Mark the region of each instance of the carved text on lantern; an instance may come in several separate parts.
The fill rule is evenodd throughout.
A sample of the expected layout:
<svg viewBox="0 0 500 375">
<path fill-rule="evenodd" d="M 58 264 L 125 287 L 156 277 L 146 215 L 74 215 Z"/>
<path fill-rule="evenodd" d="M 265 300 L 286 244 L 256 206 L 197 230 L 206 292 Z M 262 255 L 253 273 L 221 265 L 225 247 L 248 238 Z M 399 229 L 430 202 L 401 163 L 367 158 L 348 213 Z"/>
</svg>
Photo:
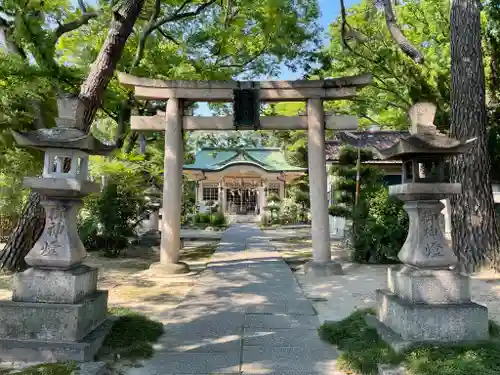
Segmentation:
<svg viewBox="0 0 500 375">
<path fill-rule="evenodd" d="M 424 229 L 424 234 L 426 237 L 430 237 L 435 238 L 438 234 L 438 228 L 435 218 L 435 216 L 432 210 L 425 210 L 424 213 L 423 218 L 424 226 L 423 231 Z"/>
<path fill-rule="evenodd" d="M 40 251 L 40 255 L 45 256 L 51 256 L 56 255 L 59 247 L 61 247 L 60 240 L 60 236 L 66 229 L 64 221 L 64 208 L 60 206 L 48 208 L 48 213 L 46 217 L 46 221 L 44 237 L 44 242 Z"/>
<path fill-rule="evenodd" d="M 443 256 L 443 245 L 439 242 L 434 240 L 434 241 L 427 243 L 424 247 L 424 251 L 427 256 L 432 258 L 436 257 L 440 257 Z"/>
</svg>

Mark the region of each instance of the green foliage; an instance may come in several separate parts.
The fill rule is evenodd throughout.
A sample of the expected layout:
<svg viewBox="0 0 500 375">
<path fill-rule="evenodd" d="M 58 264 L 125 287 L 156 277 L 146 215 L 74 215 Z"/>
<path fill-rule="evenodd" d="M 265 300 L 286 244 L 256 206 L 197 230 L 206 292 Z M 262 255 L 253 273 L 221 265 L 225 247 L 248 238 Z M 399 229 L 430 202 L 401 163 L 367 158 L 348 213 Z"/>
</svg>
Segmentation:
<svg viewBox="0 0 500 375">
<path fill-rule="evenodd" d="M 90 196 L 85 199 L 85 205 L 80 214 L 79 227 L 79 233 L 86 248 L 90 250 L 102 249 L 107 256 L 118 256 L 123 249 L 128 246 L 128 238 L 134 236 L 136 226 L 149 214 L 148 205 L 145 199 L 144 192 L 147 186 L 142 175 L 137 173 L 138 164 L 133 164 L 117 155 L 114 160 L 106 160 L 102 158 L 95 158 L 92 165 L 93 173 L 98 176 L 104 176 L 104 185 L 101 192 Z"/>
<path fill-rule="evenodd" d="M 490 323 L 490 333 L 492 340 L 488 342 L 468 345 L 425 345 L 408 349 L 405 353 L 397 354 L 379 337 L 375 329 L 369 327 L 365 321 L 365 316 L 374 314 L 372 310 L 358 310 L 342 321 L 323 324 L 318 331 L 321 338 L 337 346 L 342 352 L 336 364 L 340 370 L 362 374 L 377 374 L 377 364 L 403 364 L 408 372 L 414 375 L 469 375 L 473 373 L 489 375 L 497 374 L 500 367 L 500 342 L 497 335 L 498 331 L 491 329 L 497 325 Z"/>
<path fill-rule="evenodd" d="M 296 189 L 292 192 L 292 197 L 299 207 L 299 213 L 298 217 L 300 222 L 306 222 L 310 206 L 310 199 L 308 182 L 305 184 L 299 182 L 298 186 L 296 185 Z M 303 190 L 307 188 L 307 191 Z"/>
<path fill-rule="evenodd" d="M 190 181 L 183 175 L 183 191 L 181 211 L 181 223 L 184 224 L 188 222 L 189 218 L 193 213 L 195 209 L 196 201 L 196 195 L 195 191 L 196 187 L 196 183 L 194 181 Z"/>
<path fill-rule="evenodd" d="M 212 132 L 198 131 L 189 133 L 188 143 L 194 150 L 204 147 L 218 148 L 222 149 L 229 148 L 268 147 L 276 147 L 278 141 L 271 131 L 252 131 L 238 131 Z"/>
<path fill-rule="evenodd" d="M 279 217 L 282 224 L 295 224 L 299 219 L 299 214 L 301 209 L 298 203 L 292 198 L 284 198 L 280 203 Z"/>
<path fill-rule="evenodd" d="M 281 200 L 279 196 L 275 194 L 271 194 L 267 199 L 268 202 L 271 203 L 278 205 L 279 204 Z"/>
<path fill-rule="evenodd" d="M 210 226 L 218 227 L 222 227 L 227 224 L 227 220 L 225 216 L 221 212 L 215 211 L 216 212 L 204 213 L 200 212 L 196 213 L 193 219 L 195 225 Z"/>
<path fill-rule="evenodd" d="M 280 203 L 281 200 L 278 195 L 274 194 L 272 194 L 267 197 L 268 204 L 267 209 L 270 213 L 270 223 L 275 224 L 279 223 L 279 219 Z"/>
<path fill-rule="evenodd" d="M 352 214 L 351 210 L 344 206 L 338 205 L 333 205 L 329 207 L 329 215 L 336 217 L 351 218 Z"/>
<path fill-rule="evenodd" d="M 374 311 L 370 309 L 357 310 L 344 320 L 337 322 L 324 324 L 319 328 L 318 333 L 322 339 L 335 345 L 342 351 L 340 356 L 337 361 L 337 365 L 339 370 L 363 374 L 377 374 L 377 364 L 388 364 L 400 362 L 403 358 L 395 354 L 389 346 L 380 339 L 375 329 L 368 327 L 365 321 L 365 316 L 368 314 L 374 315 Z"/>
<path fill-rule="evenodd" d="M 428 100 L 439 106 L 435 123 L 445 129 L 449 128 L 450 96 L 450 3 L 442 0 L 410 0 L 395 5 L 394 9 L 400 25 L 404 25 L 404 35 L 424 54 L 425 64 L 418 65 L 404 54 L 391 38 L 387 28 L 383 8 L 374 7 L 372 1 L 365 0 L 347 9 L 347 38 L 350 49 L 346 48 L 341 38 L 342 18 L 338 18 L 330 25 L 330 43 L 320 56 L 319 61 L 322 66 L 309 76 L 314 77 L 337 77 L 368 72 L 373 73 L 374 83 L 360 92 L 354 101 L 341 100 L 330 103 L 330 108 L 337 113 L 356 115 L 360 120 L 360 126 L 366 127 L 376 124 L 381 126 L 407 130 L 408 125 L 407 111 L 411 105 L 417 101 Z"/>
<path fill-rule="evenodd" d="M 150 357 L 154 354 L 153 344 L 160 338 L 164 331 L 162 323 L 150 319 L 146 316 L 135 311 L 123 308 L 115 308 L 110 311 L 111 314 L 117 316 L 117 320 L 114 323 L 110 332 L 103 343 L 103 347 L 99 353 L 101 356 L 111 354 L 115 356 L 119 355 L 121 358 L 136 359 L 145 359 Z"/>
<path fill-rule="evenodd" d="M 398 261 L 397 255 L 406 239 L 408 231 L 408 217 L 403 208 L 403 202 L 396 198 L 388 196 L 388 189 L 383 185 L 379 185 L 378 190 L 370 197 L 361 201 L 358 207 L 354 210 L 353 215 L 352 244 L 352 256 L 354 261 L 362 263 L 372 262 L 379 263 L 393 263 Z"/>
<path fill-rule="evenodd" d="M 0 215 L 5 218 L 8 217 L 17 217 L 21 212 L 24 202 L 28 195 L 28 191 L 23 186 L 23 178 L 27 176 L 35 176 L 39 174 L 42 166 L 40 153 L 30 153 L 20 148 L 6 148 L 0 156 Z"/>
<path fill-rule="evenodd" d="M 357 149 L 350 147 L 342 147 L 339 154 L 339 163 L 332 166 L 330 171 L 334 176 L 334 188 L 337 195 L 336 200 L 337 204 L 332 205 L 329 209 L 330 215 L 343 217 L 352 218 L 352 229 L 351 248 L 353 261 L 364 263 L 371 262 L 382 263 L 388 263 L 397 262 L 397 254 L 401 248 L 406 238 L 408 227 L 408 219 L 402 202 L 389 196 L 387 187 L 383 184 L 381 172 L 375 168 L 360 164 L 359 198 L 357 206 L 355 206 L 355 196 Z M 367 150 L 360 150 L 361 162 L 372 159 L 372 153 Z"/>
<path fill-rule="evenodd" d="M 226 218 L 223 213 L 218 212 L 216 212 L 212 214 L 210 218 L 210 225 L 218 227 L 221 227 L 227 224 L 226 219 Z"/>
<path fill-rule="evenodd" d="M 487 147 L 491 158 L 491 177 L 493 181 L 500 181 L 500 109 L 495 109 L 490 113 L 489 120 L 490 126 L 488 132 L 488 143 Z"/>
<path fill-rule="evenodd" d="M 333 205 L 334 209 L 342 210 L 344 207 L 352 212 L 355 201 L 357 168 L 356 163 L 357 163 L 358 153 L 357 149 L 349 146 L 342 146 L 339 153 L 339 159 L 338 164 L 331 165 L 330 172 L 334 177 L 333 187 L 335 192 L 335 201 L 341 204 L 339 207 L 338 204 Z M 366 199 L 378 188 L 382 180 L 382 176 L 379 170 L 361 163 L 359 169 L 360 178 L 359 185 L 359 201 Z M 368 150 L 360 149 L 360 158 L 361 162 L 372 159 L 372 152 Z"/>
<path fill-rule="evenodd" d="M 15 374 L 22 375 L 73 375 L 78 368 L 77 363 L 71 362 L 66 363 L 50 363 L 42 364 L 31 366 L 20 371 L 16 371 Z M 7 373 L 11 374 L 12 372 L 8 371 Z"/>
</svg>

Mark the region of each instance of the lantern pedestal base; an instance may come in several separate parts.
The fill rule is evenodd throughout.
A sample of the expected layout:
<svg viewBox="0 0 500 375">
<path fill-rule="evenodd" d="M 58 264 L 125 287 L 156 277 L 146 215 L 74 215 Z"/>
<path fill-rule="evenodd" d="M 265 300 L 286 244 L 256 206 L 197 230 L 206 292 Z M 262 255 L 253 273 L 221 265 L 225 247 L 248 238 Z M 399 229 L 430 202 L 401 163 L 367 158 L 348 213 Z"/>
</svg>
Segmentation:
<svg viewBox="0 0 500 375">
<path fill-rule="evenodd" d="M 7 360 L 19 362 L 38 361 L 62 361 L 69 360 L 82 361 L 91 360 L 100 347 L 111 326 L 107 319 L 107 291 L 97 291 L 74 304 L 68 303 L 50 303 L 28 302 L 0 301 L 0 354 L 3 361 Z"/>
<path fill-rule="evenodd" d="M 42 340 L 28 340 L 6 339 L 0 339 L 0 357 L 2 361 L 19 362 L 46 362 L 65 361 L 88 362 L 94 360 L 104 341 L 113 326 L 113 320 L 107 319 L 81 340 L 77 341 L 65 341 L 53 342 Z"/>
<path fill-rule="evenodd" d="M 489 339 L 488 322 L 488 311 L 486 307 L 472 302 L 439 304 L 413 303 L 402 298 L 388 290 L 377 290 L 377 317 L 368 317 L 368 323 L 375 327 L 383 339 L 396 351 L 400 351 L 414 344 L 431 343 L 459 343 L 484 341 Z"/>
<path fill-rule="evenodd" d="M 50 269 L 33 267 L 21 273 L 17 273 L 14 278 L 12 301 L 0 301 L 0 359 L 17 362 L 46 361 L 84 361 L 93 360 L 112 324 L 107 320 L 107 310 L 108 292 L 97 290 L 97 269 L 80 264 L 68 269 L 54 268 Z"/>
</svg>

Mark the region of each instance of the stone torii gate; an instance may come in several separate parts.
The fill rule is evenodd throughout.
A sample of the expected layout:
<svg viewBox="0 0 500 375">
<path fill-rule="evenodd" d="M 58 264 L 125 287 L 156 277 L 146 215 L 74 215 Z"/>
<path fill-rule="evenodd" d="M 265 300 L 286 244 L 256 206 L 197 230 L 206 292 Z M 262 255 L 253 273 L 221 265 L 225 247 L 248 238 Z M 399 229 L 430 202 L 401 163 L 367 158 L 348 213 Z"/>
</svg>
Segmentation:
<svg viewBox="0 0 500 375">
<path fill-rule="evenodd" d="M 305 270 L 318 275 L 328 275 L 342 273 L 341 265 L 331 261 L 327 191 L 327 178 L 325 158 L 325 129 L 350 130 L 357 128 L 357 118 L 350 116 L 324 115 L 323 101 L 353 98 L 358 90 L 370 84 L 372 79 L 371 74 L 323 80 L 275 81 L 264 81 L 260 82 L 163 80 L 137 77 L 118 72 L 118 80 L 123 86 L 134 89 L 136 99 L 155 100 L 167 100 L 166 113 L 159 112 L 154 116 L 131 116 L 131 128 L 136 131 L 165 131 L 165 141 L 163 200 L 163 216 L 161 229 L 160 264 L 154 265 L 166 273 L 182 273 L 188 271 L 188 267 L 179 261 L 181 244 L 180 233 L 183 164 L 184 160 L 183 141 L 183 130 L 223 131 L 236 130 L 308 130 L 308 163 L 309 167 L 313 260 L 306 265 Z M 184 101 L 195 102 L 233 102 L 234 114 L 230 116 L 185 116 L 183 107 Z M 284 102 L 282 101 L 296 102 L 303 101 L 307 103 L 307 116 L 277 116 L 259 117 L 260 102 Z"/>
</svg>

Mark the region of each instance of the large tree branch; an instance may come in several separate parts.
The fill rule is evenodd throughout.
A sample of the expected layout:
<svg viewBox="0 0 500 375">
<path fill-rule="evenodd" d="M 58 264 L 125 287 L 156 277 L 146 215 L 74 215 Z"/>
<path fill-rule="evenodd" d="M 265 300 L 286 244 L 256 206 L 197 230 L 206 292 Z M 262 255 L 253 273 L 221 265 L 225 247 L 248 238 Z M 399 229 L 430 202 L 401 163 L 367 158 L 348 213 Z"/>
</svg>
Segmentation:
<svg viewBox="0 0 500 375">
<path fill-rule="evenodd" d="M 185 2 L 171 15 L 166 16 L 159 19 L 157 21 L 152 27 L 152 31 L 153 31 L 167 23 L 177 21 L 179 20 L 196 16 L 203 12 L 206 9 L 218 0 L 209 0 L 206 2 L 201 4 L 192 11 L 185 12 L 181 13 L 185 6 L 193 0 L 185 0 Z"/>
<path fill-rule="evenodd" d="M 100 108 L 104 92 L 113 75 L 117 64 L 121 57 L 126 42 L 133 30 L 133 27 L 142 9 L 145 0 L 127 0 L 115 6 L 113 18 L 108 34 L 104 42 L 96 59 L 92 65 L 86 80 L 82 85 L 79 95 L 80 99 L 85 103 L 85 112 L 82 121 L 82 127 L 85 132 L 89 130 L 96 112 Z"/>
<path fill-rule="evenodd" d="M 82 0 L 78 0 L 78 5 L 82 14 L 80 18 L 76 20 L 59 25 L 54 32 L 54 43 L 56 43 L 59 38 L 66 33 L 75 30 L 88 23 L 92 19 L 97 17 L 99 15 L 95 12 L 88 12 L 85 4 Z"/>
<path fill-rule="evenodd" d="M 164 30 L 160 28 L 159 27 L 158 31 L 160 34 L 168 40 L 177 45 L 180 45 L 180 42 L 174 38 L 174 37 L 169 34 Z"/>
<path fill-rule="evenodd" d="M 404 53 L 418 64 L 422 64 L 424 61 L 424 56 L 404 35 L 397 23 L 396 17 L 394 13 L 392 5 L 391 0 L 383 0 L 386 22 L 390 35 L 399 47 Z"/>
<path fill-rule="evenodd" d="M 66 23 L 59 25 L 54 32 L 54 37 L 55 35 L 54 41 L 56 42 L 64 34 L 77 29 L 86 24 L 92 19 L 97 17 L 98 15 L 95 11 L 90 13 L 84 13 L 79 19 Z"/>
<path fill-rule="evenodd" d="M 134 60 L 131 66 L 131 70 L 138 66 L 143 56 L 147 38 L 151 33 L 153 29 L 152 29 L 160 13 L 161 9 L 161 0 L 155 0 L 155 8 L 146 26 L 140 36 L 139 41 Z"/>
</svg>

